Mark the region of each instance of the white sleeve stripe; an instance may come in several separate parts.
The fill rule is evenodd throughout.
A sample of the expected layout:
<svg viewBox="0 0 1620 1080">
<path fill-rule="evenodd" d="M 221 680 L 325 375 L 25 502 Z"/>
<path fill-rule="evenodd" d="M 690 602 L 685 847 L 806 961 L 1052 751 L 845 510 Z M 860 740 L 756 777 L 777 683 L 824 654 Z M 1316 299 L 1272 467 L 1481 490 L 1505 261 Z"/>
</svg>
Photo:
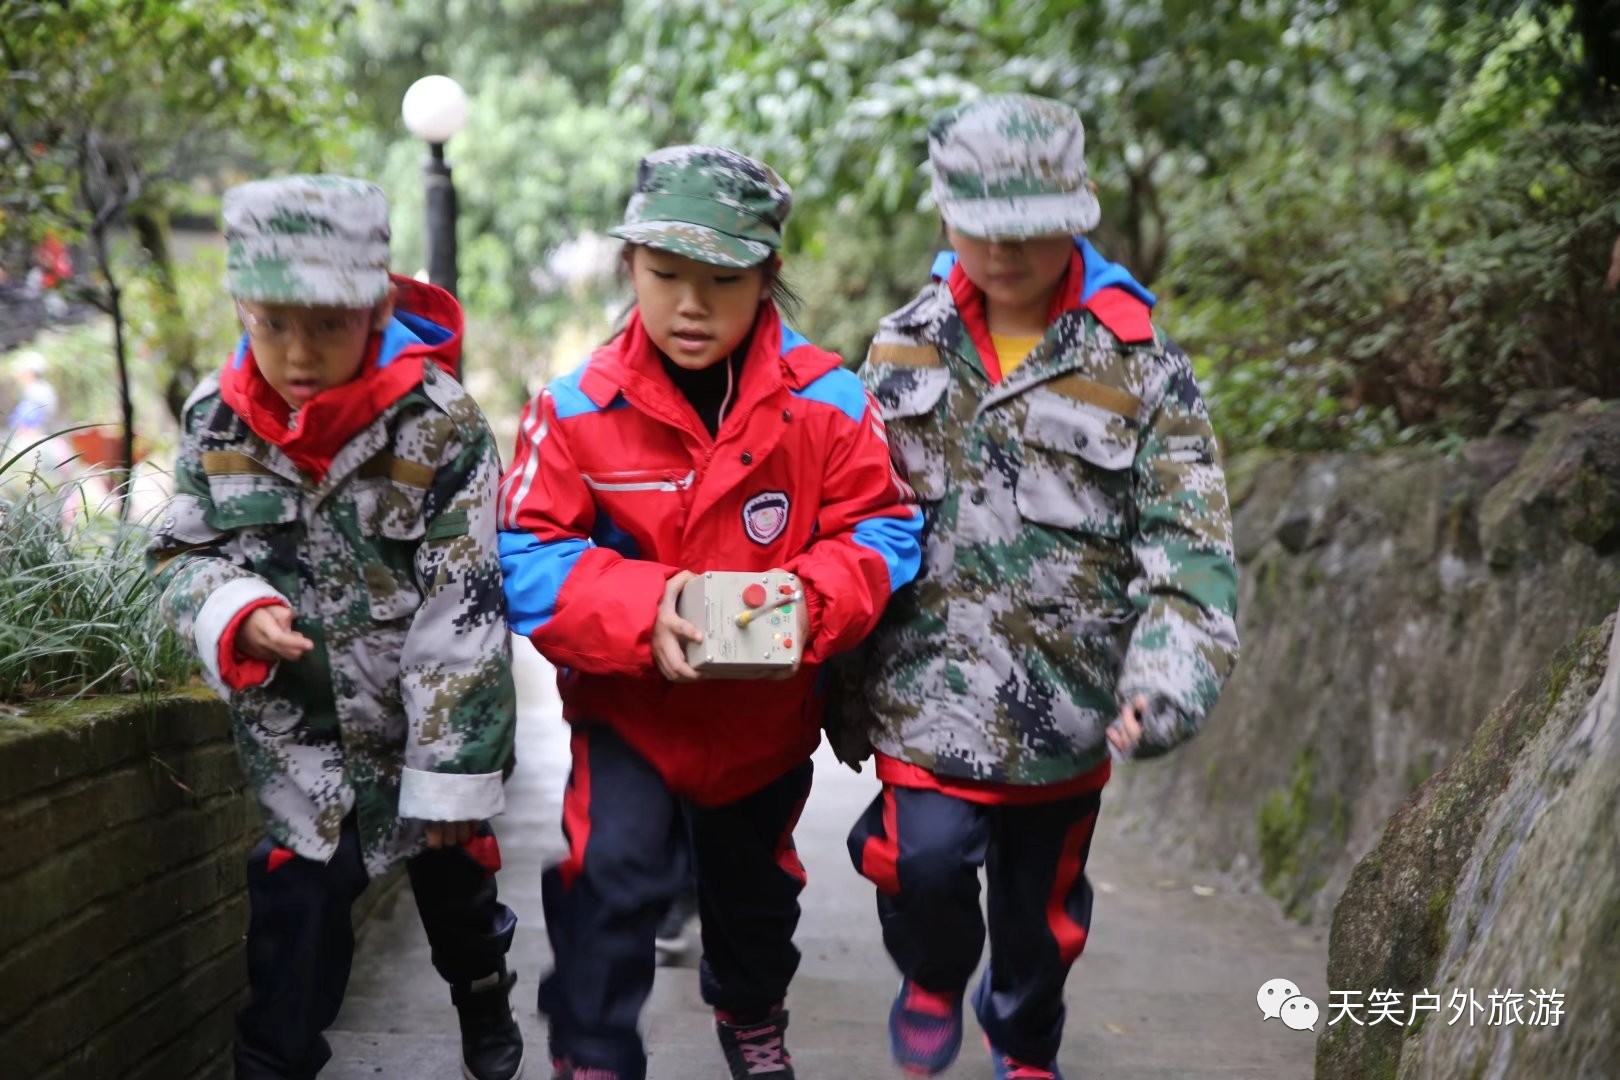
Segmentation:
<svg viewBox="0 0 1620 1080">
<path fill-rule="evenodd" d="M 514 529 L 518 509 L 527 497 L 538 469 L 540 446 L 548 431 L 548 425 L 544 417 L 545 403 L 549 393 L 543 391 L 525 421 L 524 429 L 520 434 L 518 454 L 523 465 L 519 471 L 516 462 L 506 481 L 509 489 L 502 493 L 502 528 Z"/>
</svg>

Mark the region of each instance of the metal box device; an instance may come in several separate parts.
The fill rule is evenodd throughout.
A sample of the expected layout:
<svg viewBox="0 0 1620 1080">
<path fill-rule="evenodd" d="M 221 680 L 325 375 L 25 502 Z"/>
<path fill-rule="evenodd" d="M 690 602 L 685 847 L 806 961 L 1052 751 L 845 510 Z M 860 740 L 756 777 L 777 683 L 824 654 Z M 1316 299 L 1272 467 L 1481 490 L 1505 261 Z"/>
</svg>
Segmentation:
<svg viewBox="0 0 1620 1080">
<path fill-rule="evenodd" d="M 798 638 L 798 604 L 804 603 L 800 581 L 794 574 L 778 571 L 764 572 L 707 572 L 692 579 L 683 588 L 677 602 L 677 612 L 703 632 L 703 642 L 686 644 L 687 663 L 709 678 L 745 679 L 767 677 L 791 668 L 801 659 L 803 643 Z"/>
</svg>

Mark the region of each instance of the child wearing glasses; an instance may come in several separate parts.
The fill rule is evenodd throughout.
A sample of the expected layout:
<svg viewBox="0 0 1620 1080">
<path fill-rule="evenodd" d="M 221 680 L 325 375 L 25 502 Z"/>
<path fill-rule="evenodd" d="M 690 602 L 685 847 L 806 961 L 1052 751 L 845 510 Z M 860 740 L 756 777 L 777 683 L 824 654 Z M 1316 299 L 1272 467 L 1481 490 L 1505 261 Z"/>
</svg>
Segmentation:
<svg viewBox="0 0 1620 1080">
<path fill-rule="evenodd" d="M 454 298 L 440 289 L 389 274 L 388 205 L 381 188 L 345 177 L 300 175 L 232 188 L 224 202 L 230 289 L 246 332 L 234 357 L 186 403 L 174 498 L 149 550 L 167 621 L 196 649 L 208 682 L 230 706 L 241 762 L 264 813 L 267 834 L 247 859 L 251 918 L 246 942 L 251 998 L 238 1016 L 237 1080 L 314 1077 L 331 1056 L 322 1032 L 337 1017 L 353 959 L 350 907 L 372 878 L 405 861 L 437 969 L 460 1015 L 464 1074 L 474 1080 L 511 1080 L 522 1072 L 522 1042 L 507 999 L 514 978 L 505 966 L 516 918 L 497 897 L 498 850 L 487 820 L 502 812 L 515 723 L 510 647 L 496 535 L 497 450 L 479 408 L 452 377 L 460 354 L 462 314 Z"/>
</svg>

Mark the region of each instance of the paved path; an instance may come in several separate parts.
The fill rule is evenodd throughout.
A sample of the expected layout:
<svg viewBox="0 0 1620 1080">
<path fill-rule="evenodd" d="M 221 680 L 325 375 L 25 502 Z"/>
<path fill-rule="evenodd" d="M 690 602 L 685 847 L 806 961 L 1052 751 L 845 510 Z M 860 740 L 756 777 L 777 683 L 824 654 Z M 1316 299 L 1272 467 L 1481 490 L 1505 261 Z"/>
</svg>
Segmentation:
<svg viewBox="0 0 1620 1080">
<path fill-rule="evenodd" d="M 1290 977 L 1325 1008 L 1325 933 L 1291 926 L 1262 899 L 1208 890 L 1141 855 L 1124 839 L 1102 827 L 1094 844 L 1090 873 L 1097 892 L 1092 938 L 1068 985 L 1069 1016 L 1061 1065 L 1068 1078 L 1260 1080 L 1310 1077 L 1314 1037 L 1261 1019 L 1254 994 L 1270 977 Z M 876 790 L 869 772 L 858 776 L 819 753 L 816 784 L 796 837 L 810 879 L 797 941 L 805 957 L 790 994 L 790 1043 L 799 1075 L 809 1080 L 898 1077 L 886 1052 L 885 1019 L 897 979 L 880 942 L 870 886 L 853 872 L 844 845 L 846 830 Z M 407 889 L 389 911 L 379 912 L 361 946 L 345 1007 L 331 1036 L 335 1055 L 322 1080 L 453 1080 L 459 1076 L 455 1022 L 447 991 L 430 967 L 425 940 Z M 516 1002 L 530 1053 L 528 1080 L 546 1080 L 544 1026 L 534 1007 L 535 980 L 550 965 L 539 896 L 540 868 L 560 855 L 559 807 L 566 770 L 566 737 L 548 670 L 523 644 L 527 657 L 520 667 L 520 699 L 527 703 L 520 725 L 519 766 L 509 789 L 510 810 L 497 824 L 506 863 L 500 888 L 521 919 L 512 964 L 520 972 Z M 698 992 L 694 962 L 660 971 L 644 1022 L 652 1057 L 648 1080 L 722 1080 L 725 1075 Z M 974 1028 L 949 1080 L 989 1080 L 991 1072 Z"/>
</svg>

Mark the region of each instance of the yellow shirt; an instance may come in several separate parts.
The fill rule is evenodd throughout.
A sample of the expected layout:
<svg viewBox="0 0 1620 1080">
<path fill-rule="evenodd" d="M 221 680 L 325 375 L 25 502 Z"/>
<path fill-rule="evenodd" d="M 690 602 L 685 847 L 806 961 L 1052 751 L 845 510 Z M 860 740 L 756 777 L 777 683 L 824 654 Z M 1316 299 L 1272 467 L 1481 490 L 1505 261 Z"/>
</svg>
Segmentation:
<svg viewBox="0 0 1620 1080">
<path fill-rule="evenodd" d="M 1039 344 L 1043 335 L 1027 336 L 1005 336 L 992 333 L 991 337 L 999 362 L 1003 380 L 1010 376 L 1016 369 Z"/>
</svg>

